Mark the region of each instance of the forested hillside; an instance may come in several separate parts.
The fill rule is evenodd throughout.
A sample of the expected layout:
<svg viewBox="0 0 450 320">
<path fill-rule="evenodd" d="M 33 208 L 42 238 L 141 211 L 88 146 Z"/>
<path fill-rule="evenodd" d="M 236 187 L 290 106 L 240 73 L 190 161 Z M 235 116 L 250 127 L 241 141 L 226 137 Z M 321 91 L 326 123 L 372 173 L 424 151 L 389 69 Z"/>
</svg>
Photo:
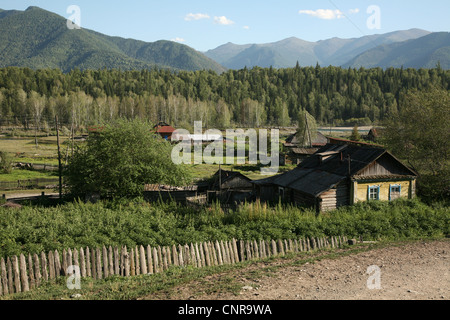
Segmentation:
<svg viewBox="0 0 450 320">
<path fill-rule="evenodd" d="M 255 127 L 265 125 L 288 126 L 297 123 L 299 112 L 304 108 L 322 124 L 340 124 L 357 122 L 362 125 L 376 123 L 401 109 L 405 93 L 411 89 L 423 89 L 433 86 L 446 90 L 450 90 L 450 72 L 439 68 L 429 69 L 344 69 L 336 67 L 319 68 L 315 67 L 282 69 L 262 68 L 244 69 L 237 71 L 231 70 L 220 75 L 210 71 L 180 72 L 164 70 L 121 71 L 115 70 L 75 71 L 65 74 L 59 70 L 35 70 L 12 67 L 0 69 L 0 118 L 2 126 L 14 124 L 29 127 L 35 125 L 46 129 L 46 122 L 53 120 L 56 113 L 64 124 L 73 124 L 79 129 L 106 122 L 119 117 L 148 119 L 153 122 L 163 120 L 177 127 L 192 128 L 194 121 L 201 120 L 211 128 L 226 128 L 230 126 Z"/>
<path fill-rule="evenodd" d="M 0 11 L 0 67 L 17 66 L 35 69 L 50 68 L 57 68 L 67 72 L 77 68 L 82 70 L 107 68 L 111 69 L 132 70 L 150 69 L 154 67 L 178 70 L 213 70 L 217 72 L 223 72 L 225 68 L 197 51 L 185 45 L 170 41 L 147 42 L 108 36 L 88 29 L 68 29 L 66 19 L 54 13 L 35 7 L 31 7 L 24 11 L 11 10 L 7 11 Z"/>
</svg>

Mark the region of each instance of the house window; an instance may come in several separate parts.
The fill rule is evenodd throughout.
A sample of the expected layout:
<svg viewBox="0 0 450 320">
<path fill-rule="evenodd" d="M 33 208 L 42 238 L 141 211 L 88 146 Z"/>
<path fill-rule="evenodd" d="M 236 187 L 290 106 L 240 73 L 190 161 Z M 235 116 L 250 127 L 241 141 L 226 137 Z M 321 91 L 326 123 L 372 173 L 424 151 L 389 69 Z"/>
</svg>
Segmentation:
<svg viewBox="0 0 450 320">
<path fill-rule="evenodd" d="M 368 200 L 379 200 L 380 198 L 380 187 L 376 186 L 370 186 L 368 190 Z"/>
<path fill-rule="evenodd" d="M 401 197 L 401 186 L 399 185 L 391 185 L 390 188 L 390 201 L 395 200 Z"/>
</svg>

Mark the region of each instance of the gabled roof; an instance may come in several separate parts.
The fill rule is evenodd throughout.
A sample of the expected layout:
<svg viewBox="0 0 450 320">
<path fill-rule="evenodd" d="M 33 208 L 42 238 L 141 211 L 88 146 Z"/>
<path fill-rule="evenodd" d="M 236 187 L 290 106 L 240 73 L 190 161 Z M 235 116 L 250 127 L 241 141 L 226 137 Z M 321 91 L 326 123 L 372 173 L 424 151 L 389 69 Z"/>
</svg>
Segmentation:
<svg viewBox="0 0 450 320">
<path fill-rule="evenodd" d="M 221 177 L 221 181 L 222 185 L 228 181 L 233 179 L 235 178 L 239 178 L 246 181 L 250 183 L 252 182 L 252 180 L 241 173 L 236 171 L 218 170 L 213 176 L 213 180 L 212 187 L 219 187 L 219 176 Z"/>
<path fill-rule="evenodd" d="M 176 129 L 171 126 L 168 124 L 164 122 L 161 122 L 154 126 L 154 128 L 156 131 L 156 133 L 163 134 L 169 134 L 173 133 Z"/>
<path fill-rule="evenodd" d="M 388 157 L 396 163 L 396 167 L 402 172 L 402 176 L 418 176 L 415 172 L 405 166 L 385 149 L 377 148 L 360 147 L 352 145 L 338 145 L 328 144 L 312 156 L 308 158 L 295 169 L 280 175 L 252 182 L 257 185 L 273 185 L 293 189 L 312 196 L 316 197 L 334 187 L 346 179 L 356 176 L 376 161 L 382 157 Z"/>
<path fill-rule="evenodd" d="M 326 136 L 319 132 L 316 132 L 316 135 L 312 142 L 312 146 L 315 147 L 321 147 L 327 144 L 328 140 Z M 297 136 L 297 133 L 294 133 L 286 139 L 285 146 L 288 147 L 305 147 L 300 142 Z"/>
</svg>

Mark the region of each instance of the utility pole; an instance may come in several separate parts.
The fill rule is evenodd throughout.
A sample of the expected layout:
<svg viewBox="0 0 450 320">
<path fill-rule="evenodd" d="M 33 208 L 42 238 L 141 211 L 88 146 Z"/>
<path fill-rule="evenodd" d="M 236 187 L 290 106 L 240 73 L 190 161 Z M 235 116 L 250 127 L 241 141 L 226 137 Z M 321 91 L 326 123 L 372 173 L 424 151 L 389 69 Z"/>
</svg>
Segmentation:
<svg viewBox="0 0 450 320">
<path fill-rule="evenodd" d="M 222 172 L 221 168 L 221 164 L 219 164 L 219 190 L 221 195 L 222 189 L 222 179 L 221 172 Z"/>
<path fill-rule="evenodd" d="M 55 118 L 56 126 L 57 139 L 58 153 L 59 171 L 59 199 L 62 199 L 62 169 L 61 156 L 60 145 L 59 128 L 58 121 L 58 117 L 56 114 Z"/>
</svg>

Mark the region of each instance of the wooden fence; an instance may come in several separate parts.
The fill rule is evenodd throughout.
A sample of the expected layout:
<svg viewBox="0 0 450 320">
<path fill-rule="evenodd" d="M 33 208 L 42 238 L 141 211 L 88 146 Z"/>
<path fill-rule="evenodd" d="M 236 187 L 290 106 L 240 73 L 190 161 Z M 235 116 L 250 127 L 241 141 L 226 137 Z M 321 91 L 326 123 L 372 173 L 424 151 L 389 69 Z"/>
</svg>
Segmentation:
<svg viewBox="0 0 450 320">
<path fill-rule="evenodd" d="M 18 190 L 26 189 L 49 188 L 53 188 L 59 186 L 59 178 L 38 178 L 36 179 L 21 180 L 13 181 L 0 181 L 0 190 Z"/>
<path fill-rule="evenodd" d="M 68 267 L 75 266 L 79 267 L 81 278 L 104 279 L 114 275 L 126 277 L 159 273 L 164 271 L 173 266 L 183 267 L 188 266 L 201 267 L 235 264 L 245 261 L 258 260 L 278 256 L 283 256 L 289 253 L 296 253 L 328 248 L 338 248 L 347 243 L 347 237 L 330 237 L 326 238 L 319 238 L 270 241 L 221 241 L 162 247 L 138 246 L 130 249 L 125 246 L 93 249 L 87 248 L 63 250 L 61 254 L 57 250 L 46 253 L 15 256 L 0 260 L 0 296 L 29 291 L 40 286 L 44 282 L 61 277 L 70 276 Z"/>
</svg>

